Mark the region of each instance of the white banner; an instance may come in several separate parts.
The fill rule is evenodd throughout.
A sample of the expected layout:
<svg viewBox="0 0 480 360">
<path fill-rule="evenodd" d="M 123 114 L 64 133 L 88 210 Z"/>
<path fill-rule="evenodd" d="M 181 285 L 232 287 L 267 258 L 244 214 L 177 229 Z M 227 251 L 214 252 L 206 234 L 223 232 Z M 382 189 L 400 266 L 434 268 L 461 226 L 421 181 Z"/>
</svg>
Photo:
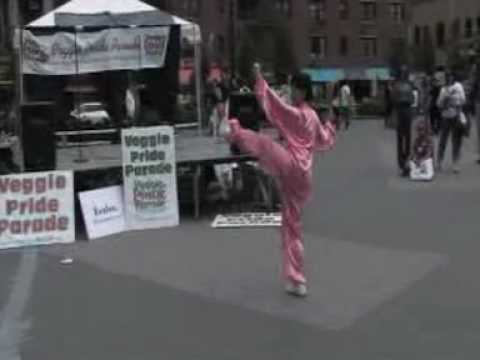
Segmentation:
<svg viewBox="0 0 480 360">
<path fill-rule="evenodd" d="M 75 224 L 73 190 L 73 172 L 57 171 L 0 176 L 0 249 L 59 243 L 70 243 L 75 241 Z"/>
<path fill-rule="evenodd" d="M 123 191 L 121 185 L 104 188 L 80 193 L 79 195 L 83 216 L 89 239 L 93 239 L 114 234 L 123 232 L 127 230 L 125 220 L 123 197 Z"/>
<path fill-rule="evenodd" d="M 24 31 L 23 40 L 23 73 L 27 74 L 48 75 L 70 75 L 78 73 L 88 73 L 112 70 L 124 70 L 131 69 L 136 70 L 144 68 L 160 68 L 164 66 L 170 31 L 170 27 L 149 27 L 145 28 L 117 28 L 94 32 L 83 32 L 79 33 L 59 32 L 52 35 L 36 36 L 30 31 Z"/>
<path fill-rule="evenodd" d="M 128 229 L 143 229 L 176 226 L 179 222 L 176 170 L 174 127 L 164 126 L 127 129 L 122 130 L 122 149 L 125 209 Z"/>
</svg>

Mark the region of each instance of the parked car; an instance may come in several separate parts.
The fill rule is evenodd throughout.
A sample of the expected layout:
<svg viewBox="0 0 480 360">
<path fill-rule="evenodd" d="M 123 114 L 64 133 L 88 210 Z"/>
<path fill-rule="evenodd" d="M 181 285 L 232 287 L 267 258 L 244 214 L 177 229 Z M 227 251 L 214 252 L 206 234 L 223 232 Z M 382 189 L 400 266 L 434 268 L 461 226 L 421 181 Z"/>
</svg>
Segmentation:
<svg viewBox="0 0 480 360">
<path fill-rule="evenodd" d="M 77 108 L 71 111 L 70 115 L 83 126 L 105 126 L 111 124 L 111 119 L 103 103 L 97 102 L 89 102 L 80 104 Z"/>
</svg>

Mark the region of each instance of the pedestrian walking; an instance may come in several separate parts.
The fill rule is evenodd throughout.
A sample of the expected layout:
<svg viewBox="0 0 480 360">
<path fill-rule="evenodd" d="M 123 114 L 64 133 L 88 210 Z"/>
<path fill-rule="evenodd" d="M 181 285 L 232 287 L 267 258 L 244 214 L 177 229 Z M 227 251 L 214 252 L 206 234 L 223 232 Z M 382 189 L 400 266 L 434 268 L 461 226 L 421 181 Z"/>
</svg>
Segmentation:
<svg viewBox="0 0 480 360">
<path fill-rule="evenodd" d="M 402 176 L 407 177 L 409 174 L 409 169 L 408 162 L 410 158 L 411 142 L 411 130 L 413 115 L 413 106 L 415 101 L 414 88 L 413 84 L 409 80 L 408 75 L 408 70 L 404 65 L 402 67 L 399 79 L 394 83 L 393 93 L 394 107 L 397 120 L 396 128 L 397 136 L 397 159 L 399 168 Z"/>
<path fill-rule="evenodd" d="M 311 196 L 312 190 L 312 177 L 313 157 L 316 150 L 325 151 L 333 147 L 335 140 L 335 130 L 331 122 L 321 122 L 315 111 L 308 103 L 312 98 L 312 89 L 310 76 L 300 73 L 293 76 L 291 81 L 292 89 L 292 101 L 294 105 L 289 105 L 272 90 L 262 76 L 260 67 L 257 63 L 254 68 L 256 79 L 255 91 L 259 102 L 263 108 L 267 118 L 280 133 L 286 144 L 285 146 L 273 141 L 272 137 L 243 128 L 237 119 L 230 120 L 230 127 L 224 134 L 227 140 L 258 159 L 260 165 L 277 180 L 282 199 L 282 221 L 281 232 L 283 259 L 283 271 L 286 283 L 285 291 L 290 294 L 296 296 L 307 296 L 307 281 L 304 270 L 304 248 L 301 221 L 301 215 L 305 204 Z"/>
<path fill-rule="evenodd" d="M 475 71 L 473 87 L 472 94 L 472 101 L 474 104 L 474 115 L 476 119 L 477 141 L 477 150 L 478 156 L 477 163 L 480 164 L 480 60 L 477 65 Z"/>
<path fill-rule="evenodd" d="M 349 129 L 352 113 L 353 105 L 353 101 L 352 92 L 348 82 L 344 80 L 341 85 L 339 92 L 339 106 L 338 110 L 339 114 L 339 130 L 342 124 L 343 124 L 345 130 Z"/>
<path fill-rule="evenodd" d="M 333 123 L 335 127 L 336 131 L 340 129 L 340 107 L 340 94 L 339 96 L 340 91 L 340 87 L 338 83 L 335 83 L 333 89 L 333 94 L 331 103 L 331 107 L 333 116 Z"/>
<path fill-rule="evenodd" d="M 385 84 L 384 93 L 384 98 L 385 112 L 384 125 L 387 129 L 390 125 L 391 127 L 393 110 L 392 91 L 392 85 L 391 81 L 389 81 Z"/>
<path fill-rule="evenodd" d="M 430 91 L 429 108 L 430 127 L 434 136 L 439 134 L 441 119 L 441 113 L 437 105 L 438 98 L 442 87 L 439 79 L 433 77 Z"/>
<path fill-rule="evenodd" d="M 439 97 L 437 101 L 437 105 L 441 111 L 442 120 L 440 137 L 437 160 L 437 167 L 440 172 L 442 169 L 444 156 L 448 140 L 451 136 L 452 150 L 452 154 L 453 172 L 457 173 L 460 172 L 459 161 L 460 161 L 462 144 L 468 122 L 466 116 L 463 111 L 463 107 L 466 103 L 466 97 L 464 87 L 458 80 L 456 74 L 452 73 L 447 73 L 446 78 L 446 85 L 442 87 Z"/>
</svg>

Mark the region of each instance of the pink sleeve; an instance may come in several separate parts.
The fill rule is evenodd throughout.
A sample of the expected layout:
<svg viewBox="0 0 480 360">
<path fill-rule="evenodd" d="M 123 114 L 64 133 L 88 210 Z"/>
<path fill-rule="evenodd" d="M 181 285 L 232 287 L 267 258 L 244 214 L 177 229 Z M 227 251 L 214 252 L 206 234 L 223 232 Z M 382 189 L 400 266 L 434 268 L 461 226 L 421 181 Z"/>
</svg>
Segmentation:
<svg viewBox="0 0 480 360">
<path fill-rule="evenodd" d="M 282 132 L 286 135 L 288 134 L 295 133 L 304 127 L 304 123 L 305 121 L 299 109 L 288 104 L 283 100 L 270 88 L 265 80 L 261 77 L 259 77 L 256 82 L 255 91 L 257 98 L 265 113 L 268 120 Z"/>
<path fill-rule="evenodd" d="M 319 123 L 317 135 L 316 139 L 316 143 L 315 150 L 320 151 L 326 151 L 332 149 L 335 143 L 336 139 L 336 132 L 335 128 L 329 120 L 327 123 L 323 124 Z"/>
</svg>

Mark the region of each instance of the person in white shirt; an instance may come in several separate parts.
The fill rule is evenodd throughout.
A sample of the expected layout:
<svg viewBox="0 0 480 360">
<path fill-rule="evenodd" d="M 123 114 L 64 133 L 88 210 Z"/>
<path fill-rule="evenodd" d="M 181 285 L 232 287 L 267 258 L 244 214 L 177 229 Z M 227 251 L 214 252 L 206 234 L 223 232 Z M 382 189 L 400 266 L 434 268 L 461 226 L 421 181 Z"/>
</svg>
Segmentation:
<svg viewBox="0 0 480 360">
<path fill-rule="evenodd" d="M 345 130 L 349 129 L 352 112 L 352 93 L 351 89 L 346 81 L 343 81 L 340 88 L 339 97 L 339 130 L 343 122 Z"/>
<path fill-rule="evenodd" d="M 460 171 L 459 164 L 463 139 L 465 132 L 465 125 L 466 118 L 462 108 L 466 102 L 466 98 L 465 91 L 462 84 L 457 80 L 456 75 L 448 72 L 446 85 L 442 88 L 436 104 L 441 111 L 442 121 L 440 139 L 437 160 L 437 169 L 441 170 L 448 139 L 451 134 L 452 148 L 452 152 L 453 172 L 457 173 Z"/>
</svg>

